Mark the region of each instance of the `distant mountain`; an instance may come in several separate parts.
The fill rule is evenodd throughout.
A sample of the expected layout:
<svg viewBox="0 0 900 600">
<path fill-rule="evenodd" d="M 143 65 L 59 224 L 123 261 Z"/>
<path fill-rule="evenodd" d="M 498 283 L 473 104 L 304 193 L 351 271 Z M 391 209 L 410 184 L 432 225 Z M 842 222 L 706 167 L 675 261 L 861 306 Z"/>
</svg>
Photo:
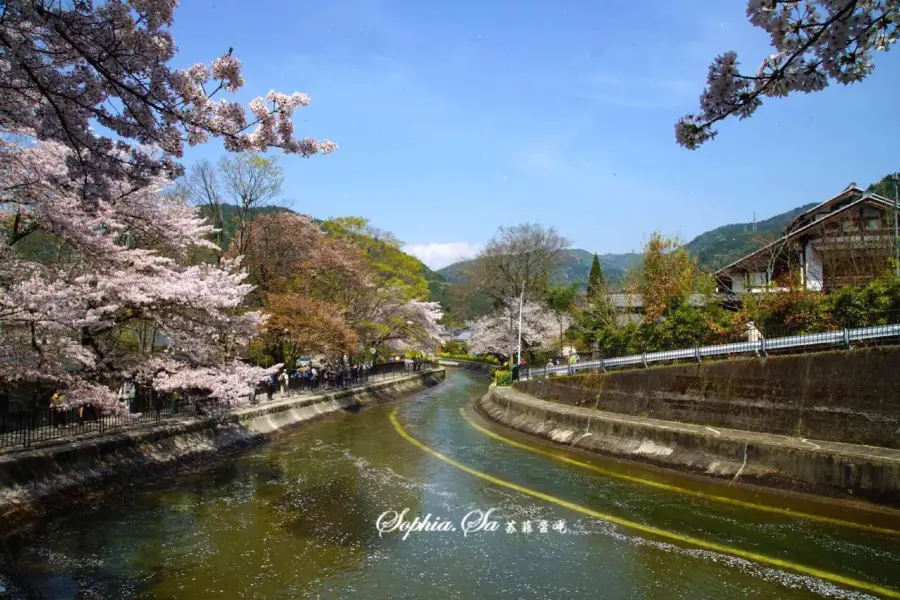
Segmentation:
<svg viewBox="0 0 900 600">
<path fill-rule="evenodd" d="M 712 271 L 722 267 L 747 254 L 780 235 L 788 224 L 800 214 L 814 207 L 818 203 L 811 203 L 757 222 L 755 228 L 753 223 L 740 223 L 725 225 L 706 232 L 689 241 L 685 246 L 698 260 L 700 268 L 707 271 Z M 594 253 L 581 249 L 569 249 L 564 251 L 559 271 L 553 279 L 553 283 L 578 283 L 586 285 Z M 642 259 L 639 253 L 607 254 L 598 255 L 607 282 L 614 283 L 621 281 L 631 267 L 638 265 Z M 454 284 L 465 282 L 466 270 L 473 261 L 469 260 L 455 263 L 436 271 L 447 283 Z"/>
<path fill-rule="evenodd" d="M 900 173 L 897 174 L 887 175 L 879 181 L 870 185 L 866 191 L 877 194 L 889 199 L 894 199 L 900 192 L 900 182 L 896 177 L 896 175 L 900 175 Z"/>
<path fill-rule="evenodd" d="M 714 271 L 750 253 L 781 235 L 785 227 L 795 218 L 819 203 L 810 203 L 761 221 L 756 222 L 755 232 L 753 223 L 740 223 L 725 225 L 706 232 L 689 241 L 685 246 L 698 260 L 700 268 L 707 271 Z"/>
<path fill-rule="evenodd" d="M 565 251 L 562 258 L 560 271 L 553 279 L 553 283 L 578 283 L 586 286 L 594 254 L 582 249 L 570 249 Z M 606 253 L 598 256 L 606 281 L 613 283 L 619 282 L 623 279 L 630 268 L 640 263 L 642 255 L 635 253 L 628 253 L 620 254 Z"/>
<path fill-rule="evenodd" d="M 552 283 L 577 283 L 586 284 L 594 254 L 582 249 L 568 249 L 563 252 L 560 262 L 560 268 L 552 279 Z M 640 255 L 635 253 L 615 254 L 599 254 L 599 258 L 606 280 L 612 282 L 620 281 L 631 266 L 640 262 Z M 436 271 L 448 282 L 456 284 L 465 282 L 467 268 L 473 263 L 472 259 L 455 263 Z"/>
<path fill-rule="evenodd" d="M 466 280 L 466 272 L 469 267 L 475 261 L 471 260 L 463 260 L 439 269 L 437 269 L 436 273 L 443 277 L 446 282 L 454 284 L 464 283 Z"/>
</svg>

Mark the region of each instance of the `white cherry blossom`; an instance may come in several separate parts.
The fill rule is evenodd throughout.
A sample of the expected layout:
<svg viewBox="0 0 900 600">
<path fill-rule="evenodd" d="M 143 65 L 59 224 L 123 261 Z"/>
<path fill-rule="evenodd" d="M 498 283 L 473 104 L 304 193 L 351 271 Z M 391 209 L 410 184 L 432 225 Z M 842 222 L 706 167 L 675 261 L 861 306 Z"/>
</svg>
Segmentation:
<svg viewBox="0 0 900 600">
<path fill-rule="evenodd" d="M 767 97 L 782 97 L 794 92 L 810 93 L 823 90 L 831 80 L 845 85 L 862 81 L 874 68 L 872 53 L 878 51 L 887 51 L 897 40 L 900 21 L 900 0 L 749 0 L 747 13 L 750 23 L 768 32 L 774 53 L 763 60 L 759 68 L 753 73 L 742 73 L 736 53 L 727 52 L 717 57 L 710 66 L 706 87 L 700 97 L 699 113 L 686 115 L 675 126 L 676 141 L 689 149 L 695 149 L 717 135 L 714 124 L 732 116 L 742 119 L 750 117 Z"/>
</svg>

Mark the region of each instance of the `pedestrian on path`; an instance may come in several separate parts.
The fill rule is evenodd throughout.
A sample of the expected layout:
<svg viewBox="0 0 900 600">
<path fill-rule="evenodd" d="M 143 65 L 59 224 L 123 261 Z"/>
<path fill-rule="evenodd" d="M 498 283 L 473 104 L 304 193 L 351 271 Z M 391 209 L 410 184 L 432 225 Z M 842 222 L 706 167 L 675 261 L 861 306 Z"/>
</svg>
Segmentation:
<svg viewBox="0 0 900 600">
<path fill-rule="evenodd" d="M 756 327 L 753 321 L 747 323 L 747 330 L 745 335 L 750 343 L 758 344 L 755 348 L 755 353 L 758 358 L 760 355 L 760 346 L 763 339 L 762 334 Z"/>
<path fill-rule="evenodd" d="M 61 426 L 66 427 L 65 412 L 63 405 L 65 401 L 65 395 L 61 394 L 57 391 L 51 396 L 51 405 L 53 412 L 54 427 L 58 429 Z"/>
<path fill-rule="evenodd" d="M 268 376 L 267 381 L 267 400 L 271 401 L 277 385 L 277 376 L 273 373 Z"/>
</svg>

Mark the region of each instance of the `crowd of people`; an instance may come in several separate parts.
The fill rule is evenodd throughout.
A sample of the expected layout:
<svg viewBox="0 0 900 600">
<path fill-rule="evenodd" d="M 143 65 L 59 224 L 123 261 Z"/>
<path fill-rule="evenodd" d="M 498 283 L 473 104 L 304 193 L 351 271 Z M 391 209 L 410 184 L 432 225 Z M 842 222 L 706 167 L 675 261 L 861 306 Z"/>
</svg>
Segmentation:
<svg viewBox="0 0 900 600">
<path fill-rule="evenodd" d="M 265 392 L 268 400 L 276 393 L 289 394 L 302 392 L 343 388 L 365 382 L 371 373 L 371 367 L 365 364 L 351 365 L 334 365 L 326 362 L 318 366 L 309 363 L 297 366 L 292 369 L 284 369 L 278 374 L 271 374 L 265 383 Z"/>
<path fill-rule="evenodd" d="M 325 361 L 319 365 L 314 365 L 311 361 L 303 364 L 299 364 L 292 369 L 283 369 L 280 373 L 270 375 L 264 386 L 264 392 L 269 401 L 277 393 L 289 395 L 295 393 L 329 390 L 345 388 L 360 384 L 366 383 L 373 374 L 373 366 L 369 364 L 333 364 Z M 399 361 L 392 365 L 408 371 L 421 371 L 425 362 L 421 357 Z"/>
</svg>

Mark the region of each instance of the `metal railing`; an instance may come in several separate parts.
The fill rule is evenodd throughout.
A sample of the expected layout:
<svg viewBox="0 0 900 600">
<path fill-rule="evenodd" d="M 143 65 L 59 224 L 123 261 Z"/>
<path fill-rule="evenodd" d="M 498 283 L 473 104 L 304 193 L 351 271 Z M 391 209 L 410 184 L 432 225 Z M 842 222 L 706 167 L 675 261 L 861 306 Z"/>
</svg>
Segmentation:
<svg viewBox="0 0 900 600">
<path fill-rule="evenodd" d="M 29 410 L 9 411 L 0 411 L 0 448 L 15 446 L 25 446 L 44 441 L 73 437 L 91 433 L 100 434 L 124 428 L 155 423 L 178 416 L 193 416 L 203 412 L 202 404 L 181 399 L 159 395 L 152 399 L 136 399 L 128 403 L 125 414 L 104 413 L 89 405 L 72 408 L 33 407 Z"/>
<path fill-rule="evenodd" d="M 172 419 L 219 414 L 224 407 L 201 397 L 188 398 L 172 395 L 146 393 L 128 401 L 124 413 L 105 413 L 89 405 L 72 408 L 58 408 L 50 406 L 31 406 L 18 410 L 0 409 L 0 450 L 20 446 L 27 447 L 38 442 L 103 434 L 153 424 Z M 279 382 L 273 389 L 266 385 L 257 386 L 239 406 L 275 401 L 298 395 L 320 393 L 363 386 L 380 381 L 397 378 L 414 372 L 429 370 L 435 365 L 427 361 L 416 363 L 401 361 L 377 364 L 373 368 L 348 372 L 336 371 L 329 376 L 321 375 L 316 379 L 291 378 L 286 387 Z"/>
<path fill-rule="evenodd" d="M 773 352 L 782 353 L 814 349 L 824 349 L 837 347 L 850 348 L 853 343 L 870 342 L 882 343 L 900 340 L 900 324 L 887 324 L 809 334 L 796 335 L 752 341 L 693 347 L 666 351 L 650 352 L 632 355 L 594 360 L 543 368 L 527 368 L 527 378 L 534 378 L 572 374 L 585 371 L 604 371 L 625 367 L 646 367 L 652 364 L 683 361 L 700 361 L 705 358 L 725 357 L 743 354 L 753 354 L 764 357 Z"/>
</svg>

